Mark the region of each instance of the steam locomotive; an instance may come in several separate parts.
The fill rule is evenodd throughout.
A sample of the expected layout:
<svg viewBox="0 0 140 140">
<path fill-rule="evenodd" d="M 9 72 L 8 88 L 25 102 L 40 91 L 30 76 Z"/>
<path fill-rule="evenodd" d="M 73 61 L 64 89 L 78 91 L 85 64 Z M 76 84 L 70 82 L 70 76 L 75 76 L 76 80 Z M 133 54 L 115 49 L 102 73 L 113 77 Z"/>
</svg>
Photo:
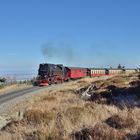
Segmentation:
<svg viewBox="0 0 140 140">
<path fill-rule="evenodd" d="M 62 83 L 71 79 L 77 79 L 82 78 L 87 76 L 94 77 L 100 76 L 113 75 L 127 73 L 134 73 L 138 71 L 137 69 L 117 69 L 109 68 L 111 69 L 103 68 L 88 68 L 74 67 L 70 67 L 64 66 L 61 64 L 50 64 L 46 63 L 44 64 L 40 64 L 39 66 L 37 82 L 39 86 L 47 86 L 53 84 Z"/>
</svg>

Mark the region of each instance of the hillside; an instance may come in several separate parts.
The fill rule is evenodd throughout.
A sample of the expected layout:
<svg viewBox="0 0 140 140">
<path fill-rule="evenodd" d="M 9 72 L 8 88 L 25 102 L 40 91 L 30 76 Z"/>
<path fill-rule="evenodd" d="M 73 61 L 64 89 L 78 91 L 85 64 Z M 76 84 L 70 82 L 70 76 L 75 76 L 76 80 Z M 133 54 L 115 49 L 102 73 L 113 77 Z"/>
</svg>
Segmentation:
<svg viewBox="0 0 140 140">
<path fill-rule="evenodd" d="M 3 140 L 113 140 L 134 140 L 140 138 L 140 99 L 139 101 L 140 93 L 140 74 L 133 74 L 131 75 L 124 75 L 108 77 L 92 78 L 86 78 L 71 82 L 60 85 L 59 88 L 54 88 L 54 90 L 51 90 L 41 93 L 33 98 L 34 101 L 27 107 L 21 119 L 15 119 L 2 129 L 0 133 L 0 139 Z"/>
</svg>

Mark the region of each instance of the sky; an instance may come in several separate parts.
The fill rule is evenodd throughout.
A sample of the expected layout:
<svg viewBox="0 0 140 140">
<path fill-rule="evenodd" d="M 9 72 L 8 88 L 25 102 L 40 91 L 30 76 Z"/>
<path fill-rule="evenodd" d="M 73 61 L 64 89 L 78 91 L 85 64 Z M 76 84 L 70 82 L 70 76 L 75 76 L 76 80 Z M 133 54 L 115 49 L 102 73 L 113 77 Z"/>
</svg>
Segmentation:
<svg viewBox="0 0 140 140">
<path fill-rule="evenodd" d="M 117 67 L 118 63 L 131 68 L 136 67 L 140 65 L 140 11 L 140 0 L 0 0 L 0 72 L 27 72 L 33 73 L 37 72 L 38 66 L 41 63 L 61 63 L 65 65 L 72 66 L 95 67 Z"/>
</svg>

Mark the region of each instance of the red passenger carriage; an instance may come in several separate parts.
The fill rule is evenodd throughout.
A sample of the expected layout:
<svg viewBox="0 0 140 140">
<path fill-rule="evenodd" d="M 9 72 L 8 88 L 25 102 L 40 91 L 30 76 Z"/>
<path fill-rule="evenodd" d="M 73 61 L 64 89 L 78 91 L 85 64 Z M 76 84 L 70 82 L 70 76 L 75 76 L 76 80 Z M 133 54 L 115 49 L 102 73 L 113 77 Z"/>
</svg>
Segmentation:
<svg viewBox="0 0 140 140">
<path fill-rule="evenodd" d="M 88 69 L 86 68 L 70 67 L 67 67 L 68 76 L 70 79 L 74 79 L 86 77 L 88 73 Z"/>
</svg>

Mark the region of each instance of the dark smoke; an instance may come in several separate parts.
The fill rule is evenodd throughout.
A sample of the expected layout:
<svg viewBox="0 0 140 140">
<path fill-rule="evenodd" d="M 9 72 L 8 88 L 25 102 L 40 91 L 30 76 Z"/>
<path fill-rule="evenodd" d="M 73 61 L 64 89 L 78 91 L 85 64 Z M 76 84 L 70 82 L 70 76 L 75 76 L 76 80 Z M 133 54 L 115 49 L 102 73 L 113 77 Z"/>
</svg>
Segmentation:
<svg viewBox="0 0 140 140">
<path fill-rule="evenodd" d="M 126 64 L 130 64 L 130 62 L 126 59 L 124 59 L 124 52 L 118 49 L 118 46 L 111 42 L 97 42 L 81 44 L 83 43 L 78 44 L 74 42 L 76 41 L 70 41 L 71 43 L 66 42 L 68 41 L 62 41 L 58 40 L 60 41 L 55 41 L 49 42 L 43 45 L 42 46 L 42 51 L 45 59 L 45 63 L 57 63 L 66 65 L 71 66 L 90 67 L 117 67 L 119 63 L 120 64 L 127 66 Z M 131 63 L 132 66 L 134 64 L 132 63 Z M 62 40 L 66 40 L 64 39 L 62 38 Z"/>
<path fill-rule="evenodd" d="M 76 62 L 76 54 L 74 50 L 74 49 L 70 43 L 60 42 L 56 43 L 52 42 L 49 42 L 45 44 L 42 47 L 42 51 L 45 58 L 45 60 L 47 63 L 49 59 L 49 61 L 57 60 L 58 63 L 63 63 L 72 64 L 75 60 Z"/>
<path fill-rule="evenodd" d="M 98 53 L 95 52 L 95 47 L 91 46 L 90 47 L 86 45 L 84 47 L 78 48 L 80 47 L 76 48 L 76 44 L 74 43 L 75 45 L 72 44 L 64 41 L 51 41 L 53 42 L 49 42 L 43 45 L 42 44 L 42 49 L 43 55 L 45 59 L 45 63 L 58 63 L 70 66 L 88 67 L 94 67 L 96 63 L 97 64 L 98 64 L 97 59 L 99 62 L 98 57 L 99 57 Z"/>
</svg>

